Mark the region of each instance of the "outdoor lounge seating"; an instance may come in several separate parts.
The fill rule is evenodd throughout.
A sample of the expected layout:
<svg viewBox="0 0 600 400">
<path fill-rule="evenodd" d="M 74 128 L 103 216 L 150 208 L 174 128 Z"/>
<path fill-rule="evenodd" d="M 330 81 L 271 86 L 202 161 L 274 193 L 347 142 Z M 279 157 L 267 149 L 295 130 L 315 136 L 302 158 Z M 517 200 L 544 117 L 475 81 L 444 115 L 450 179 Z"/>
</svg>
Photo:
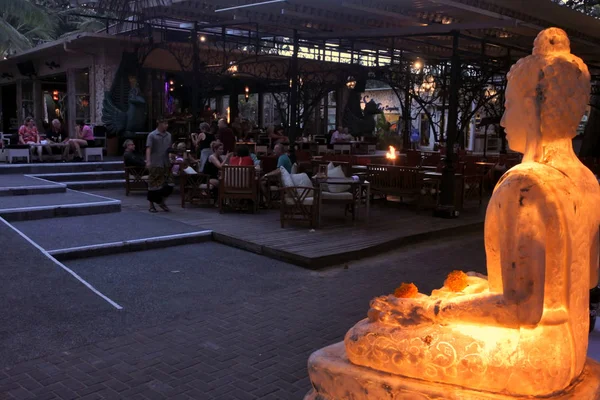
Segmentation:
<svg viewBox="0 0 600 400">
<path fill-rule="evenodd" d="M 420 195 L 422 187 L 422 176 L 418 168 L 414 167 L 393 166 L 383 165 L 367 165 L 367 179 L 371 184 L 371 192 L 374 194 L 379 194 L 385 197 L 389 195 L 398 196 L 403 202 L 403 197 L 412 197 Z"/>
<path fill-rule="evenodd" d="M 126 197 L 132 192 L 143 192 L 147 191 L 148 171 L 143 167 L 125 167 L 125 181 Z"/>
<path fill-rule="evenodd" d="M 230 166 L 224 165 L 221 171 L 221 178 L 219 184 L 219 209 L 222 214 L 226 205 L 238 205 L 238 201 L 245 200 L 252 202 L 252 211 L 257 213 L 258 207 L 258 184 L 256 176 L 256 170 L 254 166 Z"/>
<path fill-rule="evenodd" d="M 81 148 L 84 161 L 88 162 L 91 156 L 92 157 L 98 157 L 102 162 L 103 160 L 103 147 L 83 147 Z"/>
<path fill-rule="evenodd" d="M 210 176 L 205 174 L 187 174 L 184 169 L 179 176 L 180 184 L 181 207 L 185 208 L 185 203 L 196 204 L 203 201 L 209 202 L 215 200 L 213 193 L 214 188 L 210 183 Z"/>
<path fill-rule="evenodd" d="M 308 221 L 311 228 L 315 227 L 317 215 L 317 201 L 314 196 L 318 195 L 313 187 L 303 186 L 290 186 L 280 188 L 280 195 L 282 199 L 280 209 L 280 215 L 281 227 L 284 228 L 287 221 Z"/>
</svg>

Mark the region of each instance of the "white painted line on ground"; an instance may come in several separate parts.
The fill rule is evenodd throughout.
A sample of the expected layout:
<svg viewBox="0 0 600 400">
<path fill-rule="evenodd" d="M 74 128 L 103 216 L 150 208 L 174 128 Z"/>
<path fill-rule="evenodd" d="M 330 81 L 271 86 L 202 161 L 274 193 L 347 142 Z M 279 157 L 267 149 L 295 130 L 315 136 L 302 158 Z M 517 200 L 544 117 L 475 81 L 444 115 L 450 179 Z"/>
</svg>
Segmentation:
<svg viewBox="0 0 600 400">
<path fill-rule="evenodd" d="M 54 173 L 32 174 L 32 177 L 36 177 L 42 179 L 49 176 L 55 177 L 54 176 L 60 177 L 65 176 L 71 176 L 75 174 L 79 176 L 93 176 L 101 174 L 106 175 L 124 175 L 124 171 L 120 170 L 115 171 L 90 171 L 80 172 Z"/>
<path fill-rule="evenodd" d="M 14 208 L 0 209 L 0 213 L 5 212 L 9 212 L 34 211 L 40 211 L 53 209 L 58 208 L 65 208 L 86 207 L 107 205 L 111 205 L 120 204 L 119 200 L 110 199 L 112 201 L 82 203 L 66 204 L 61 204 L 45 206 L 37 206 L 18 208 Z"/>
<path fill-rule="evenodd" d="M 114 201 L 118 201 L 120 204 L 120 201 L 116 199 L 111 198 L 95 194 L 84 191 L 75 190 L 73 189 L 67 188 L 67 192 L 68 191 L 79 193 L 82 193 L 86 195 L 92 196 L 100 198 L 107 200 Z"/>
<path fill-rule="evenodd" d="M 205 231 L 200 231 L 181 234 L 177 234 L 137 239 L 128 240 L 117 242 L 113 242 L 68 248 L 49 250 L 47 252 L 51 255 L 62 254 L 77 251 L 82 251 L 117 247 L 121 247 L 127 245 L 158 242 L 175 239 L 183 239 L 193 237 L 204 237 L 212 235 L 212 230 L 203 230 Z"/>
<path fill-rule="evenodd" d="M 115 308 L 119 310 L 124 308 L 100 292 L 76 273 L 72 270 L 56 259 L 40 246 L 35 242 L 18 229 L 13 226 L 4 219 L 0 217 L 0 221 L 18 234 L 28 242 L 36 248 L 45 256 L 87 287 L 93 292 L 113 306 Z"/>
<path fill-rule="evenodd" d="M 57 182 L 51 181 L 46 179 L 40 178 L 37 176 L 30 174 L 24 174 L 24 176 L 30 178 L 35 179 L 49 183 L 53 185 L 58 186 L 64 187 L 67 185 Z"/>
<path fill-rule="evenodd" d="M 38 185 L 36 186 L 14 186 L 0 187 L 0 191 L 25 190 L 42 189 L 47 189 L 62 188 L 66 186 L 67 185 Z"/>
</svg>

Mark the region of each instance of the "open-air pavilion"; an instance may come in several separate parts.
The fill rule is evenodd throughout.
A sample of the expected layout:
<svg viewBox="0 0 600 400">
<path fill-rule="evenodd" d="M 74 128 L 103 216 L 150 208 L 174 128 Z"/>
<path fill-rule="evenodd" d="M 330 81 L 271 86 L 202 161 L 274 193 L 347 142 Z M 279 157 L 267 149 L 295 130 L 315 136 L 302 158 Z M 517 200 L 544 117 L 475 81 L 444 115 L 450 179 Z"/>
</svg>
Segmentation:
<svg viewBox="0 0 600 400">
<path fill-rule="evenodd" d="M 111 114 L 127 109 L 132 85 L 138 85 L 147 103 L 147 113 L 136 130 L 149 132 L 155 116 L 177 112 L 170 101 L 177 92 L 182 99 L 178 111 L 181 131 L 188 132 L 202 119 L 207 106 L 234 120 L 251 97 L 256 99 L 256 124 L 277 122 L 285 125 L 292 139 L 308 132 L 319 136 L 339 125 L 348 126 L 353 136 L 372 136 L 376 127 L 364 96 L 369 81 L 383 82 L 398 98 L 399 109 L 396 133 L 403 133 L 400 146 L 408 149 L 409 134 L 414 128 L 446 147 L 446 184 L 450 186 L 455 144 L 466 148 L 477 127 L 497 124 L 501 115 L 506 71 L 517 59 L 530 53 L 533 40 L 542 28 L 558 25 L 569 33 L 574 53 L 585 59 L 594 75 L 600 62 L 600 40 L 596 19 L 550 1 L 538 0 L 528 2 L 514 1 L 425 0 L 413 1 L 314 1 L 310 0 L 226 1 L 161 0 L 125 2 L 115 0 L 79 1 L 80 5 L 110 12 L 111 17 L 101 17 L 107 26 L 103 32 L 69 37 L 0 61 L 4 132 L 32 111 L 40 120 L 46 97 L 41 88 L 52 86 L 46 77 L 62 74 L 58 98 L 66 98 L 67 108 L 75 109 L 96 126 L 105 126 L 111 134 L 125 135 L 128 127 L 116 124 Z M 70 112 L 67 119 L 70 127 L 80 114 Z M 265 102 L 269 103 L 271 118 L 265 118 Z M 499 151 L 507 151 L 500 134 Z M 128 78 L 136 74 L 135 84 Z M 452 190 L 443 190 L 449 197 Z"/>
</svg>

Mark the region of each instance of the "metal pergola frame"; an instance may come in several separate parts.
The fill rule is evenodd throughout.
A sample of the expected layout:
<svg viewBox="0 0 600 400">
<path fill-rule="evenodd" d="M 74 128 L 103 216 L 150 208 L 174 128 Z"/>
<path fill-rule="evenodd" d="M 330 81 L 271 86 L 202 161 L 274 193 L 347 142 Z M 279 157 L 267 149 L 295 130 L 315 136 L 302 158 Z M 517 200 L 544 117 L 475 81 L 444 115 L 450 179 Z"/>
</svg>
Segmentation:
<svg viewBox="0 0 600 400">
<path fill-rule="evenodd" d="M 289 103 L 291 110 L 297 110 L 299 60 L 307 57 L 316 61 L 350 65 L 360 68 L 395 68 L 407 75 L 403 116 L 409 103 L 410 63 L 418 59 L 444 64 L 450 71 L 442 80 L 447 89 L 448 105 L 446 144 L 447 149 L 442 188 L 442 204 L 448 206 L 454 201 L 454 144 L 458 137 L 459 91 L 463 65 L 491 66 L 504 73 L 516 59 L 529 54 L 533 40 L 539 30 L 563 21 L 575 47 L 594 72 L 600 64 L 600 38 L 597 21 L 547 0 L 530 0 L 526 6 L 516 0 L 489 0 L 474 2 L 470 0 L 420 0 L 421 11 L 409 0 L 400 3 L 390 0 L 376 2 L 351 0 L 254 0 L 170 0 L 168 7 L 159 0 L 140 0 L 145 6 L 136 7 L 138 21 L 120 19 L 112 28 L 107 21 L 107 31 L 132 34 L 165 29 L 178 30 L 189 36 L 193 51 L 193 85 L 197 85 L 202 51 L 198 38 L 205 35 L 213 43 L 221 42 L 224 50 L 228 48 L 248 53 L 248 57 L 281 57 L 289 61 L 290 94 Z M 297 113 L 292 111 L 290 121 L 292 139 L 297 125 Z M 174 26 L 177 20 L 189 25 Z M 118 0 L 103 0 L 112 4 Z M 337 62 L 331 57 L 337 55 Z"/>
</svg>

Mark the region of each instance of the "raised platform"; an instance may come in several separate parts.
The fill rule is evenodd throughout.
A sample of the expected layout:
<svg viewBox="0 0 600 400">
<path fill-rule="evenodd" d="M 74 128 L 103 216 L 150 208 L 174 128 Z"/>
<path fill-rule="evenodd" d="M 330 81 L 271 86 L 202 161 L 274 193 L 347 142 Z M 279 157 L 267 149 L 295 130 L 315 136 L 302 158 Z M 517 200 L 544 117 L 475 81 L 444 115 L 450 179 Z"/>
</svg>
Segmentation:
<svg viewBox="0 0 600 400">
<path fill-rule="evenodd" d="M 316 269 L 351 262 L 361 258 L 378 255 L 382 252 L 416 244 L 420 242 L 468 233 L 482 231 L 485 210 L 485 206 L 475 207 L 464 211 L 458 219 L 435 219 L 430 211 L 418 212 L 413 208 L 395 203 L 379 201 L 372 203 L 369 221 L 365 221 L 360 213 L 358 220 L 354 224 L 350 217 L 345 217 L 343 209 L 334 205 L 326 206 L 320 229 L 310 229 L 306 223 L 289 224 L 284 228 L 280 227 L 280 210 L 261 210 L 256 214 L 233 212 L 219 213 L 218 209 L 212 206 L 188 206 L 184 209 L 179 207 L 180 198 L 178 194 L 174 194 L 166 201 L 171 207 L 172 213 L 157 213 L 158 216 L 191 225 L 201 230 L 209 230 L 213 232 L 213 240 L 224 244 L 307 268 Z M 91 191 L 104 196 L 120 200 L 124 208 L 147 212 L 147 204 L 144 192 L 125 196 L 124 190 Z"/>
<path fill-rule="evenodd" d="M 399 400 L 513 400 L 523 399 L 533 400 L 537 397 L 517 397 L 471 390 L 451 385 L 437 384 L 390 374 L 353 364 L 347 359 L 343 341 L 317 351 L 310 356 L 308 363 L 309 374 L 313 388 L 303 400 L 386 400 L 390 399 Z M 542 398 L 550 400 L 600 400 L 600 364 L 594 360 L 588 359 L 583 373 L 579 380 L 575 383 L 562 394 Z"/>
</svg>

